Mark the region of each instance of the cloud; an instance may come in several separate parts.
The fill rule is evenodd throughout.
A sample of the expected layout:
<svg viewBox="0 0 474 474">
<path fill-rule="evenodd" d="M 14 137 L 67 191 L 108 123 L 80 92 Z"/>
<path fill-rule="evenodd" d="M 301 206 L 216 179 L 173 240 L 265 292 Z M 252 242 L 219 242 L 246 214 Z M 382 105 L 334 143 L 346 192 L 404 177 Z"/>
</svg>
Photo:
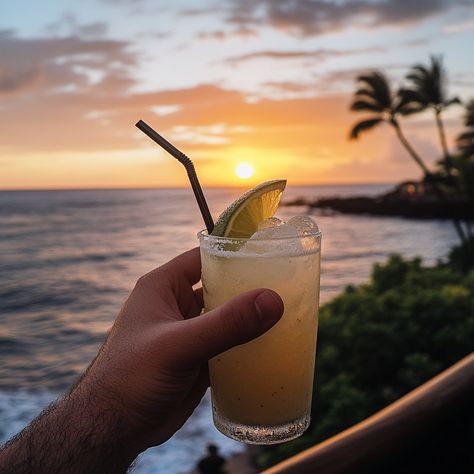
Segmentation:
<svg viewBox="0 0 474 474">
<path fill-rule="evenodd" d="M 100 1 L 106 4 L 118 5 L 116 4 L 133 5 L 140 4 L 146 1 L 147 0 L 102 0 Z"/>
<path fill-rule="evenodd" d="M 51 63 L 58 58 L 64 58 L 65 51 L 54 42 L 44 44 L 31 40 L 37 47 L 37 58 L 42 58 L 42 64 L 47 76 L 37 90 L 30 94 L 28 100 L 17 100 L 12 95 L 3 102 L 7 108 L 0 116 L 0 127 L 3 136 L 1 149 L 17 153 L 48 152 L 59 150 L 93 151 L 134 148 L 147 145 L 132 126 L 140 117 L 154 125 L 157 129 L 171 134 L 179 132 L 177 139 L 184 141 L 194 128 L 199 139 L 190 144 L 209 147 L 232 143 L 236 140 L 249 144 L 266 136 L 269 144 L 274 138 L 270 132 L 271 127 L 292 127 L 296 124 L 306 124 L 323 118 L 314 111 L 320 109 L 314 102 L 263 100 L 253 103 L 248 103 L 245 96 L 237 90 L 226 89 L 210 84 L 201 84 L 194 87 L 143 93 L 127 93 L 128 77 L 106 70 L 103 79 L 91 85 L 85 77 L 78 77 L 70 67 L 67 57 L 54 72 L 56 77 L 51 77 Z M 101 42 L 80 46 L 70 39 L 69 52 L 108 52 L 106 62 L 119 58 L 126 64 L 130 61 L 122 44 L 112 46 Z M 8 41 L 14 43 L 23 61 L 31 57 L 23 50 L 26 40 L 20 40 L 9 37 Z M 29 140 L 20 140 L 19 131 L 26 128 L 31 131 Z M 75 84 L 76 90 L 59 89 L 59 85 L 71 84 Z M 246 126 L 252 132 L 241 133 Z M 17 87 L 21 90 L 21 81 L 17 80 Z M 56 92 L 50 93 L 54 83 Z"/>
<path fill-rule="evenodd" d="M 337 91 L 345 91 L 353 89 L 355 90 L 356 80 L 359 75 L 374 71 L 381 71 L 385 73 L 393 90 L 397 87 L 401 86 L 402 81 L 412 64 L 406 63 L 389 63 L 387 64 L 379 64 L 375 66 L 368 65 L 363 67 L 359 67 L 333 70 L 314 74 L 314 82 L 317 83 L 319 93 L 329 93 Z"/>
<path fill-rule="evenodd" d="M 447 25 L 442 30 L 448 33 L 459 33 L 467 31 L 471 31 L 474 30 L 474 20 L 467 20 Z"/>
<path fill-rule="evenodd" d="M 83 38 L 102 37 L 107 33 L 108 29 L 107 23 L 100 21 L 83 24 L 79 22 L 74 14 L 68 12 L 61 15 L 59 19 L 46 25 L 44 29 L 47 35 L 55 37 L 62 36 L 75 36 Z"/>
<path fill-rule="evenodd" d="M 284 51 L 278 50 L 268 50 L 258 51 L 230 57 L 223 60 L 224 63 L 236 64 L 244 61 L 265 59 L 282 60 L 297 60 L 301 59 L 324 60 L 333 57 L 339 57 L 374 52 L 381 52 L 385 49 L 381 47 L 372 47 L 368 48 L 347 50 L 324 49 L 310 50 L 311 51 L 301 50 Z"/>
<path fill-rule="evenodd" d="M 262 84 L 264 86 L 278 91 L 292 93 L 304 93 L 310 91 L 314 91 L 314 84 L 302 83 L 297 82 L 293 81 L 268 81 Z"/>
<path fill-rule="evenodd" d="M 207 31 L 198 33 L 196 36 L 197 39 L 204 39 L 206 40 L 208 39 L 223 40 L 229 37 L 229 33 L 222 30 L 216 30 L 214 31 Z"/>
<path fill-rule="evenodd" d="M 207 6 L 209 7 L 193 8 L 189 8 L 183 9 L 178 12 L 178 15 L 191 17 L 202 16 L 210 14 L 214 14 L 219 8 L 220 7 L 211 6 Z"/>
<path fill-rule="evenodd" d="M 216 40 L 220 41 L 235 37 L 239 37 L 243 38 L 248 37 L 257 37 L 259 32 L 255 29 L 246 27 L 239 27 L 239 28 L 226 31 L 222 30 L 206 31 L 200 32 L 196 34 L 196 39 L 212 40 Z"/>
<path fill-rule="evenodd" d="M 40 82 L 42 74 L 41 68 L 38 66 L 34 66 L 22 65 L 13 70 L 10 70 L 0 65 L 0 96 L 13 94 L 30 89 Z"/>
<path fill-rule="evenodd" d="M 404 41 L 400 43 L 400 46 L 409 47 L 413 47 L 424 46 L 430 43 L 430 39 L 426 38 L 417 38 L 405 41 Z"/>
<path fill-rule="evenodd" d="M 227 14 L 227 22 L 241 26 L 256 25 L 266 25 L 301 36 L 307 36 L 318 35 L 339 30 L 347 26 L 366 27 L 373 28 L 390 25 L 405 25 L 419 22 L 441 13 L 455 6 L 455 2 L 447 0 L 357 0 L 349 1 L 303 0 L 299 1 L 289 0 L 234 0 L 232 13 Z"/>
<path fill-rule="evenodd" d="M 77 36 L 73 36 L 58 38 L 19 38 L 11 31 L 0 31 L 0 96 L 6 96 L 23 92 L 36 88 L 36 94 L 50 94 L 65 87 L 78 91 L 87 91 L 96 82 L 103 82 L 115 87 L 125 88 L 131 84 L 127 76 L 126 69 L 135 64 L 136 60 L 132 54 L 127 51 L 128 43 L 123 41 L 83 39 Z"/>
<path fill-rule="evenodd" d="M 83 25 L 79 25 L 77 28 L 77 36 L 84 37 L 84 36 L 89 37 L 94 37 L 103 36 L 107 33 L 108 27 L 105 22 L 96 22 Z"/>
</svg>

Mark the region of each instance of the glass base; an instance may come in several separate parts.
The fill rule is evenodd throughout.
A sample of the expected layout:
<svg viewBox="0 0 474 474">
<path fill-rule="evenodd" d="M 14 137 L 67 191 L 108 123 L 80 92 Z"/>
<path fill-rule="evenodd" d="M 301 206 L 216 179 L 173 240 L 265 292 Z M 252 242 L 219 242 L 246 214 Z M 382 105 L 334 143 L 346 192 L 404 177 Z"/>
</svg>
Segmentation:
<svg viewBox="0 0 474 474">
<path fill-rule="evenodd" d="M 220 416 L 214 416 L 214 424 L 219 431 L 228 437 L 247 444 L 267 445 L 283 443 L 297 438 L 303 434 L 309 426 L 310 416 L 308 415 L 284 424 L 263 426 L 255 425 L 246 425 L 240 424 L 227 420 Z"/>
</svg>

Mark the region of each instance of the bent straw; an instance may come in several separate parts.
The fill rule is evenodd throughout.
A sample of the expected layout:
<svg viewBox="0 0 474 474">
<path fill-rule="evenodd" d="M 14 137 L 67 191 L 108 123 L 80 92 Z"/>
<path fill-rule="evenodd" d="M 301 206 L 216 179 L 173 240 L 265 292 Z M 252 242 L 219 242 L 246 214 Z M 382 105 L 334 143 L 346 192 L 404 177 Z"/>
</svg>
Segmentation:
<svg viewBox="0 0 474 474">
<path fill-rule="evenodd" d="M 150 138 L 158 144 L 179 161 L 183 164 L 186 169 L 188 177 L 198 204 L 208 232 L 210 235 L 214 227 L 214 223 L 207 204 L 195 170 L 194 165 L 190 158 L 188 157 L 174 146 L 142 120 L 139 120 L 135 125 Z"/>
</svg>

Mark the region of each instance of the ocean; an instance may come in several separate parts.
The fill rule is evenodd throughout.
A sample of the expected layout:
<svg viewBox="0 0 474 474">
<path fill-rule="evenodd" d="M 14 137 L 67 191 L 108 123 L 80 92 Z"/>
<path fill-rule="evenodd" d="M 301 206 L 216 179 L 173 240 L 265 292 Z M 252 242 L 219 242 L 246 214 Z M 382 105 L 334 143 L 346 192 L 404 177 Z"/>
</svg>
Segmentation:
<svg viewBox="0 0 474 474">
<path fill-rule="evenodd" d="M 174 256 L 197 245 L 196 232 L 204 227 L 192 193 L 189 189 L 159 189 L 151 190 L 0 191 L 0 442 L 5 441 L 23 427 L 49 403 L 63 393 L 85 368 L 96 353 L 123 302 L 139 276 L 162 264 Z M 322 255 L 321 300 L 328 301 L 349 284 L 359 284 L 368 280 L 373 263 L 385 261 L 390 254 L 399 253 L 405 256 L 419 256 L 429 264 L 445 257 L 450 247 L 456 243 L 456 235 L 450 223 L 442 220 L 417 221 L 400 218 L 319 214 L 314 216 L 323 232 Z M 189 474 L 210 441 L 216 443 L 225 455 L 244 450 L 244 446 L 221 435 L 213 428 L 208 396 L 203 401 L 186 425 L 164 445 L 149 450 L 139 459 L 134 472 L 141 474 L 163 472 L 174 474 Z M 285 201 L 298 197 L 372 195 L 388 190 L 388 185 L 364 186 L 321 186 L 289 187 L 285 192 Z M 215 217 L 234 199 L 242 193 L 242 189 L 206 189 L 210 210 Z M 280 207 L 277 215 L 283 219 L 308 212 L 304 207 Z"/>
</svg>

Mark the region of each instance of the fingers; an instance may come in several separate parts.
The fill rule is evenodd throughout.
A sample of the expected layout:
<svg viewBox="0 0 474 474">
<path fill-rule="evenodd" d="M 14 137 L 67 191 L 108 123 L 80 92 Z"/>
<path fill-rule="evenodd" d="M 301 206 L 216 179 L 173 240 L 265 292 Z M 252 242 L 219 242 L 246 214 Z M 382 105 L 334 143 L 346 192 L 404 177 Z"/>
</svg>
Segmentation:
<svg viewBox="0 0 474 474">
<path fill-rule="evenodd" d="M 184 319 L 188 319 L 193 318 L 201 314 L 202 308 L 204 307 L 203 294 L 203 289 L 204 288 L 200 287 L 194 290 L 194 303 L 193 310 L 183 314 Z"/>
<path fill-rule="evenodd" d="M 156 282 L 159 278 L 164 276 L 172 281 L 176 282 L 183 279 L 188 282 L 190 287 L 200 281 L 201 275 L 201 267 L 200 252 L 198 246 L 174 258 L 168 262 L 145 275 L 146 278 Z"/>
<path fill-rule="evenodd" d="M 201 265 L 200 252 L 198 246 L 176 257 L 161 267 L 159 269 L 177 276 L 185 277 L 188 282 L 193 285 L 201 280 Z"/>
<path fill-rule="evenodd" d="M 278 294 L 271 290 L 265 289 L 257 289 L 240 295 L 221 306 L 198 317 L 181 322 L 175 326 L 175 340 L 179 341 L 179 347 L 187 349 L 175 355 L 175 360 L 179 367 L 187 367 L 199 365 L 207 361 L 213 357 L 235 346 L 249 341 L 261 335 L 273 326 L 281 317 L 284 309 L 282 301 Z"/>
<path fill-rule="evenodd" d="M 181 315 L 183 319 L 188 319 L 193 318 L 200 315 L 202 311 L 204 305 L 203 298 L 203 288 L 199 288 L 194 290 L 190 289 L 190 292 L 187 298 L 182 298 L 178 303 Z"/>
</svg>

